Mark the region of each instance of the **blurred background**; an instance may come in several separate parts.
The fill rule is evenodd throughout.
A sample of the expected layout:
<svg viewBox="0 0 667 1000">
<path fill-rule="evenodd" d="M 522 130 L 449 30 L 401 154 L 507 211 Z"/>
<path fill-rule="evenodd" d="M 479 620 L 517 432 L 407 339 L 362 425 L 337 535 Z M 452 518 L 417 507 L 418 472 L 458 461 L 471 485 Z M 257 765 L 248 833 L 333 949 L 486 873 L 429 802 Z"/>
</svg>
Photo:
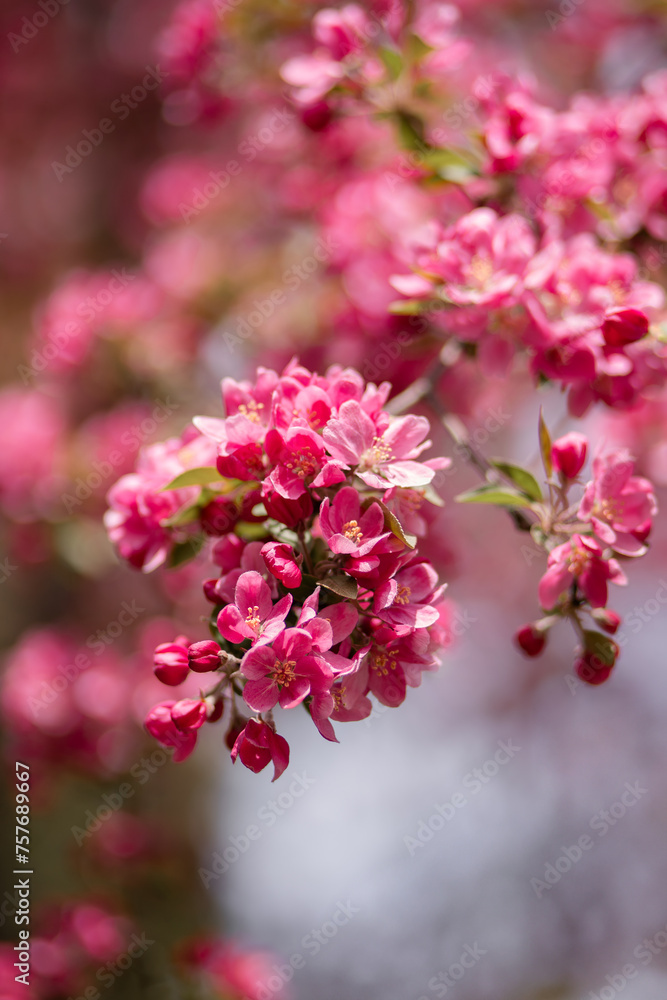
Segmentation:
<svg viewBox="0 0 667 1000">
<path fill-rule="evenodd" d="M 144 714 L 162 695 L 151 669 L 155 644 L 201 628 L 201 561 L 146 575 L 119 565 L 102 524 L 107 489 L 134 466 L 140 448 L 179 433 L 197 412 L 221 415 L 219 379 L 251 377 L 258 364 L 281 366 L 295 354 L 317 371 L 333 363 L 356 365 L 366 378 L 405 389 L 428 365 L 436 332 L 389 312 L 389 275 L 407 270 L 403 243 L 428 219 L 431 204 L 383 116 L 337 115 L 324 102 L 298 105 L 279 72 L 285 60 L 310 49 L 310 20 L 322 5 L 296 0 L 4 0 L 0 14 L 0 641 L 2 648 L 3 793 L 0 997 L 96 997 L 412 1000 L 450 995 L 458 1000 L 654 1000 L 667 996 L 667 796 L 664 653 L 667 637 L 667 530 L 658 518 L 651 550 L 614 606 L 624 616 L 622 657 L 609 683 L 598 689 L 581 684 L 571 669 L 571 637 L 564 634 L 538 662 L 522 659 L 510 638 L 533 615 L 543 558 L 501 512 L 454 507 L 453 497 L 477 479 L 443 436 L 435 444 L 454 464 L 437 485 L 446 505 L 434 513 L 428 554 L 447 583 L 454 614 L 442 667 L 395 712 L 377 704 L 370 718 L 339 732 L 340 746 L 318 739 L 305 715 L 285 720 L 294 762 L 279 783 L 232 766 L 219 730 L 211 726 L 197 755 L 178 765 L 142 731 Z M 580 90 L 612 96 L 636 88 L 645 74 L 667 67 L 666 3 L 623 0 L 463 0 L 438 85 L 441 113 L 466 98 L 472 78 L 491 69 L 537 79 L 543 95 L 561 108 Z M 493 380 L 462 356 L 440 386 L 449 409 L 463 420 L 482 451 L 537 467 L 537 411 L 542 405 L 554 435 L 569 429 L 561 394 L 548 388 L 537 398 L 525 367 Z M 30 765 L 31 987 L 15 984 L 14 762 Z M 583 427 L 631 445 L 665 500 L 667 407 L 657 400 L 650 420 L 593 413 Z M 447 189 L 440 207 L 454 218 L 464 197 Z M 665 253 L 650 277 L 662 280 Z M 639 253 L 643 231 L 627 240 Z"/>
</svg>

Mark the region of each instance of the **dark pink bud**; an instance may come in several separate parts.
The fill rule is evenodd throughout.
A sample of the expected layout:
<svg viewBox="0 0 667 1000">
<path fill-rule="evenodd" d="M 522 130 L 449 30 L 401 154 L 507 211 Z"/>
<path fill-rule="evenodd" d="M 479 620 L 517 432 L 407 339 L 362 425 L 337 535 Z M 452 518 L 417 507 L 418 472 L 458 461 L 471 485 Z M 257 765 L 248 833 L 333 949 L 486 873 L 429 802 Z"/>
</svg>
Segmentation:
<svg viewBox="0 0 667 1000">
<path fill-rule="evenodd" d="M 224 536 L 232 531 L 240 518 L 242 511 L 242 506 L 239 501 L 226 497 L 217 497 L 202 510 L 200 516 L 201 526 L 205 533 L 211 536 Z"/>
<path fill-rule="evenodd" d="M 290 528 L 294 528 L 301 522 L 309 518 L 313 512 L 313 505 L 310 496 L 306 493 L 296 499 L 287 499 L 272 491 L 264 497 L 263 501 L 269 517 L 280 522 Z"/>
<path fill-rule="evenodd" d="M 214 546 L 211 555 L 213 562 L 222 569 L 223 573 L 227 573 L 240 566 L 241 557 L 246 544 L 243 540 L 236 535 L 230 534 L 220 539 Z"/>
<path fill-rule="evenodd" d="M 312 131 L 316 132 L 321 131 L 327 127 L 332 119 L 332 111 L 329 105 L 324 101 L 318 101 L 318 102 L 302 109 L 300 113 L 303 124 Z"/>
<path fill-rule="evenodd" d="M 518 630 L 515 636 L 515 642 L 526 656 L 533 657 L 539 656 L 545 647 L 546 643 L 546 638 L 543 632 L 539 630 L 532 624 L 527 624 Z"/>
<path fill-rule="evenodd" d="M 184 682 L 189 672 L 188 653 L 187 646 L 178 642 L 161 644 L 155 649 L 154 658 L 154 672 L 157 678 L 163 683 L 170 686 L 176 686 Z"/>
<path fill-rule="evenodd" d="M 191 730 L 185 733 L 179 730 L 174 723 L 171 713 L 176 703 L 172 702 L 165 702 L 157 705 L 150 711 L 145 721 L 145 728 L 154 738 L 164 746 L 174 747 L 173 761 L 179 762 L 189 757 L 196 745 L 196 732 Z"/>
<path fill-rule="evenodd" d="M 604 608 L 601 608 L 592 610 L 592 615 L 597 624 L 608 634 L 615 634 L 621 623 L 621 619 L 619 615 L 610 609 Z"/>
<path fill-rule="evenodd" d="M 300 586 L 302 579 L 302 574 L 299 564 L 302 558 L 296 559 L 292 547 L 286 543 L 270 542 L 262 546 L 261 553 L 262 557 L 271 574 L 283 583 L 285 587 L 292 589 Z"/>
<path fill-rule="evenodd" d="M 575 479 L 585 464 L 587 453 L 588 443 L 586 438 L 582 433 L 572 432 L 558 439 L 553 443 L 551 456 L 554 468 L 561 473 L 567 479 Z"/>
<path fill-rule="evenodd" d="M 203 584 L 203 590 L 205 598 L 210 602 L 214 604 L 220 604 L 221 600 L 216 592 L 216 586 L 218 582 L 218 578 L 205 580 Z"/>
<path fill-rule="evenodd" d="M 603 662 L 599 657 L 592 653 L 588 652 L 575 661 L 575 671 L 580 679 L 586 683 L 595 686 L 602 684 L 608 679 L 614 666 Z"/>
<path fill-rule="evenodd" d="M 221 665 L 220 655 L 221 647 L 214 640 L 207 640 L 194 643 L 189 647 L 188 654 L 189 666 L 193 671 L 203 673 L 215 670 Z"/>
<path fill-rule="evenodd" d="M 649 332 L 649 322 L 647 316 L 640 310 L 630 307 L 622 307 L 608 311 L 602 326 L 602 332 L 606 343 L 612 347 L 622 347 L 640 340 Z"/>
<path fill-rule="evenodd" d="M 183 699 L 172 706 L 171 711 L 171 718 L 176 728 L 182 732 L 188 732 L 200 728 L 206 720 L 207 712 L 207 707 L 205 701 L 201 699 L 196 700 L 192 699 Z"/>
</svg>

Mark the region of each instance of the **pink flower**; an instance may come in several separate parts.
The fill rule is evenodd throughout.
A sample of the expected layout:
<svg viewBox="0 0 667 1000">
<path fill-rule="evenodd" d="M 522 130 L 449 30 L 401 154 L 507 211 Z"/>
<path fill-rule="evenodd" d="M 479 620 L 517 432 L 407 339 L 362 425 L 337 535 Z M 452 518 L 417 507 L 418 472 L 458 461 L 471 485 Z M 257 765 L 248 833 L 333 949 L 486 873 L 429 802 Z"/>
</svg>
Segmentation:
<svg viewBox="0 0 667 1000">
<path fill-rule="evenodd" d="M 301 426 L 297 423 L 283 432 L 273 429 L 268 432 L 266 439 L 266 449 L 269 460 L 275 467 L 265 482 L 265 489 L 272 489 L 285 498 L 293 501 L 305 494 L 307 485 L 328 486 L 344 480 L 345 476 L 335 464 L 327 460 L 321 436 L 307 426 Z"/>
<path fill-rule="evenodd" d="M 270 647 L 264 646 L 252 648 L 244 657 L 241 666 L 242 673 L 248 679 L 244 689 L 244 698 L 247 704 L 256 711 L 268 711 L 279 702 L 282 708 L 288 709 L 300 704 L 311 691 L 311 687 L 317 689 L 328 688 L 333 677 L 333 672 L 322 657 L 315 656 L 313 650 L 314 644 L 312 635 L 306 629 L 292 628 L 282 632 Z"/>
<path fill-rule="evenodd" d="M 244 765 L 257 774 L 266 767 L 270 762 L 274 762 L 274 775 L 272 781 L 276 780 L 285 770 L 289 763 L 289 746 L 286 740 L 280 736 L 266 723 L 260 720 L 250 719 L 237 738 L 231 753 L 231 758 L 234 763 L 239 756 Z"/>
<path fill-rule="evenodd" d="M 432 443 L 424 440 L 429 431 L 429 422 L 423 417 L 412 415 L 397 418 L 390 422 L 383 422 L 382 430 L 375 424 L 357 401 L 349 400 L 341 406 L 337 417 L 330 420 L 323 432 L 323 437 L 332 458 L 346 467 L 353 467 L 357 475 L 371 488 L 385 489 L 391 486 L 415 487 L 427 484 L 433 479 L 435 469 L 413 460 Z"/>
<path fill-rule="evenodd" d="M 595 540 L 587 536 L 575 534 L 571 540 L 555 548 L 548 557 L 548 569 L 540 581 L 538 591 L 541 606 L 548 611 L 554 607 L 563 593 L 567 592 L 576 583 L 593 608 L 604 607 L 607 602 L 607 581 L 619 584 L 627 583 L 626 579 L 615 559 L 603 560 L 601 547 Z"/>
<path fill-rule="evenodd" d="M 593 464 L 594 480 L 587 485 L 579 510 L 579 517 L 585 521 L 589 521 L 600 540 L 625 556 L 639 556 L 647 550 L 643 542 L 647 533 L 643 530 L 657 510 L 656 502 L 652 484 L 646 479 L 633 476 L 634 462 L 627 451 L 619 450 L 597 458 Z"/>
<path fill-rule="evenodd" d="M 252 645 L 263 645 L 272 641 L 285 627 L 284 622 L 292 603 L 292 596 L 288 595 L 279 600 L 274 607 L 269 587 L 261 575 L 253 570 L 240 574 L 236 584 L 234 604 L 229 604 L 220 611 L 217 621 L 218 629 L 225 639 L 233 643 L 240 643 L 247 639 L 251 640 Z"/>
<path fill-rule="evenodd" d="M 377 542 L 387 537 L 391 532 L 384 532 L 384 515 L 379 505 L 373 502 L 362 514 L 361 496 L 353 487 L 344 487 L 336 493 L 333 503 L 326 497 L 320 508 L 320 526 L 322 533 L 333 553 L 360 556 L 365 555 L 373 549 Z"/>
<path fill-rule="evenodd" d="M 586 437 L 582 434 L 577 432 L 572 432 L 556 440 L 552 446 L 551 457 L 554 468 L 561 473 L 567 479 L 574 480 L 583 467 L 586 461 L 588 444 Z"/>
<path fill-rule="evenodd" d="M 431 285 L 416 286 L 412 276 L 393 279 L 392 283 L 400 292 L 421 297 L 425 294 L 437 294 L 439 289 L 443 297 L 458 306 L 483 306 L 488 309 L 516 303 L 522 290 L 522 277 L 528 263 L 535 255 L 536 241 L 527 220 L 516 214 L 500 217 L 491 208 L 476 208 L 443 232 L 433 251 L 425 250 L 417 254 L 416 263 L 419 271 L 429 273 Z"/>
<path fill-rule="evenodd" d="M 438 620 L 438 611 L 432 606 L 440 597 L 444 588 L 437 590 L 438 576 L 431 564 L 425 561 L 414 561 L 398 572 L 395 577 L 381 584 L 375 593 L 373 604 L 374 613 L 381 619 L 395 627 L 400 635 L 413 628 L 423 628 L 433 624 Z"/>
<path fill-rule="evenodd" d="M 197 736 L 196 731 L 192 730 L 181 732 L 173 721 L 171 711 L 177 703 L 173 702 L 165 702 L 155 706 L 149 713 L 145 721 L 145 729 L 163 746 L 175 748 L 172 760 L 176 762 L 182 761 L 189 757 L 195 748 Z"/>
<path fill-rule="evenodd" d="M 393 629 L 381 626 L 375 630 L 373 645 L 364 660 L 361 669 L 367 678 L 368 690 L 383 704 L 389 707 L 396 707 L 404 701 L 407 685 L 414 687 L 419 686 L 423 670 L 433 668 L 434 661 L 429 652 L 429 637 L 426 629 L 418 629 L 407 636 L 397 637 Z"/>
<path fill-rule="evenodd" d="M 296 558 L 292 547 L 285 543 L 269 542 L 262 547 L 261 552 L 262 557 L 270 573 L 289 589 L 298 588 L 302 580 L 302 573 L 300 567 L 303 556 Z"/>
</svg>

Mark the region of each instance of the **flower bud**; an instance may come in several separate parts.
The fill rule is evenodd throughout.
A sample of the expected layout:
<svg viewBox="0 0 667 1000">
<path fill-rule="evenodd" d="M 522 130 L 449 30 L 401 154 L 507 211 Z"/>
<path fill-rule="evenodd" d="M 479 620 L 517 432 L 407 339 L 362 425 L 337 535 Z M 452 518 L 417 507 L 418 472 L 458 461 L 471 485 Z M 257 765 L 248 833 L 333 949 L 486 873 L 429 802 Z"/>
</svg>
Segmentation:
<svg viewBox="0 0 667 1000">
<path fill-rule="evenodd" d="M 154 672 L 157 678 L 163 683 L 170 686 L 176 686 L 184 682 L 189 672 L 188 653 L 187 645 L 177 642 L 160 644 L 155 650 L 154 657 Z"/>
<path fill-rule="evenodd" d="M 301 522 L 310 517 L 313 511 L 313 505 L 309 494 L 305 493 L 296 499 L 286 499 L 274 491 L 264 496 L 263 501 L 269 517 L 273 518 L 290 528 L 294 528 Z"/>
<path fill-rule="evenodd" d="M 194 671 L 199 673 L 203 673 L 215 670 L 221 665 L 220 655 L 221 649 L 218 643 L 212 640 L 207 640 L 194 643 L 189 647 L 188 654 L 188 660 L 190 668 Z"/>
<path fill-rule="evenodd" d="M 219 721 L 223 714 L 224 706 L 224 701 L 222 697 L 218 697 L 216 701 L 212 696 L 205 699 L 207 711 L 206 722 L 213 723 Z"/>
<path fill-rule="evenodd" d="M 303 557 L 295 558 L 294 552 L 291 546 L 285 543 L 269 542 L 264 545 L 261 550 L 261 555 L 271 574 L 282 582 L 285 587 L 292 589 L 300 586 L 302 579 L 302 574 L 299 564 Z"/>
<path fill-rule="evenodd" d="M 205 701 L 201 699 L 184 699 L 172 705 L 171 712 L 171 720 L 179 731 L 184 732 L 188 732 L 200 728 L 206 720 L 207 712 L 207 707 Z"/>
<path fill-rule="evenodd" d="M 241 515 L 241 503 L 229 497 L 216 497 L 200 512 L 200 520 L 203 531 L 210 536 L 224 536 L 233 530 Z"/>
<path fill-rule="evenodd" d="M 544 649 L 546 644 L 546 636 L 532 624 L 527 624 L 518 630 L 515 636 L 515 642 L 526 656 L 531 657 L 535 657 L 540 655 Z"/>
<path fill-rule="evenodd" d="M 210 602 L 214 604 L 219 604 L 221 601 L 215 589 L 218 582 L 218 578 L 214 578 L 203 581 L 203 590 L 205 598 Z"/>
<path fill-rule="evenodd" d="M 586 683 L 596 686 L 605 682 L 610 676 L 613 666 L 606 663 L 593 653 L 588 652 L 576 660 L 574 667 L 576 673 L 579 678 Z"/>
<path fill-rule="evenodd" d="M 551 455 L 554 468 L 558 471 L 567 479 L 574 480 L 585 464 L 588 444 L 585 436 L 577 432 L 572 432 L 558 439 L 553 443 Z"/>
<path fill-rule="evenodd" d="M 165 702 L 157 705 L 149 712 L 144 724 L 147 731 L 160 743 L 165 746 L 174 748 L 173 761 L 178 762 L 184 760 L 191 754 L 195 747 L 197 734 L 192 729 L 186 732 L 179 730 L 173 720 L 171 713 L 178 703 L 170 702 Z"/>
<path fill-rule="evenodd" d="M 647 316 L 640 310 L 630 307 L 622 307 L 608 311 L 602 326 L 603 337 L 608 346 L 615 347 L 622 347 L 640 340 L 649 332 L 649 322 Z"/>
<path fill-rule="evenodd" d="M 603 630 L 609 634 L 615 634 L 620 626 L 621 620 L 620 616 L 615 612 L 606 608 L 592 609 L 592 616 L 596 622 Z"/>
</svg>

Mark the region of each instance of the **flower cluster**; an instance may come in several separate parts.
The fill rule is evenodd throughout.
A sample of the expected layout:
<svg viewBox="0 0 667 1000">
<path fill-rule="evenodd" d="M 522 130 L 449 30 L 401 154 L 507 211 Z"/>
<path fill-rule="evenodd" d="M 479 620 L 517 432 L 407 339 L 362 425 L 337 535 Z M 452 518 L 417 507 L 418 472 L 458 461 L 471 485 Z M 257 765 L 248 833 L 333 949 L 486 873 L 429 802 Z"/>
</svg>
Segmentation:
<svg viewBox="0 0 667 1000">
<path fill-rule="evenodd" d="M 420 685 L 422 672 L 437 667 L 435 653 L 446 637 L 448 615 L 435 569 L 416 552 L 417 536 L 426 527 L 418 508 L 438 496 L 428 489 L 437 469 L 446 468 L 448 459 L 421 459 L 430 444 L 428 420 L 416 415 L 391 416 L 384 407 L 391 386 L 367 384 L 355 370 L 336 367 L 319 377 L 292 361 L 281 375 L 261 368 L 254 383 L 224 379 L 222 389 L 227 418 L 195 417 L 195 425 L 217 453 L 216 467 L 194 468 L 172 479 L 171 489 L 141 491 L 139 476 L 125 477 L 109 494 L 113 509 L 107 520 L 112 538 L 131 565 L 153 568 L 162 559 L 179 522 L 217 537 L 209 553 L 220 574 L 204 582 L 204 595 L 213 605 L 210 640 L 192 642 L 183 636 L 155 650 L 155 676 L 166 685 L 181 685 L 191 672 L 215 674 L 215 684 L 198 698 L 164 702 L 153 708 L 145 725 L 181 761 L 193 751 L 201 725 L 218 720 L 230 702 L 228 740 L 232 756 L 256 772 L 273 760 L 276 778 L 287 766 L 290 748 L 274 727 L 272 711 L 305 705 L 321 736 L 336 741 L 332 722 L 365 719 L 371 712 L 370 694 L 391 708 L 404 702 L 407 687 Z M 156 537 L 152 546 L 137 544 L 140 514 L 143 536 Z M 129 516 L 120 517 L 120 503 L 125 503 Z M 160 496 L 165 507 L 146 502 Z M 242 713 L 249 709 L 257 714 L 248 720 Z M 200 481 L 182 491 L 181 483 Z"/>
<path fill-rule="evenodd" d="M 532 530 L 534 539 L 549 551 L 547 570 L 540 580 L 538 594 L 545 617 L 520 629 L 516 636 L 517 645 L 529 656 L 538 656 L 544 648 L 549 630 L 560 618 L 567 618 L 572 624 L 582 644 L 574 668 L 581 679 L 591 684 L 600 684 L 608 678 L 619 654 L 619 645 L 607 637 L 616 633 L 621 623 L 619 615 L 608 607 L 608 584 L 624 585 L 628 582 L 619 560 L 640 557 L 647 552 L 647 541 L 657 509 L 653 486 L 647 479 L 634 475 L 634 461 L 625 450 L 611 450 L 593 460 L 593 479 L 584 486 L 583 493 L 574 503 L 571 491 L 581 483 L 579 477 L 587 459 L 588 441 L 581 433 L 572 432 L 550 444 L 546 428 L 542 425 L 543 455 L 548 476 L 549 499 L 531 504 L 539 517 Z M 588 614 L 601 632 L 583 625 L 582 614 Z"/>
<path fill-rule="evenodd" d="M 580 417 L 596 400 L 621 409 L 635 404 L 646 389 L 665 381 L 667 354 L 663 340 L 651 332 L 651 323 L 662 318 L 666 298 L 660 285 L 639 279 L 637 259 L 628 254 L 613 254 L 601 249 L 589 233 L 562 240 L 546 234 L 539 244 L 532 225 L 523 215 L 513 213 L 502 216 L 490 208 L 476 208 L 447 227 L 438 227 L 430 234 L 431 244 L 415 249 L 414 266 L 417 273 L 393 278 L 394 287 L 428 310 L 438 309 L 436 320 L 447 334 L 476 347 L 481 365 L 494 374 L 505 374 L 517 350 L 527 350 L 535 376 L 562 384 L 569 391 L 570 412 Z"/>
</svg>

